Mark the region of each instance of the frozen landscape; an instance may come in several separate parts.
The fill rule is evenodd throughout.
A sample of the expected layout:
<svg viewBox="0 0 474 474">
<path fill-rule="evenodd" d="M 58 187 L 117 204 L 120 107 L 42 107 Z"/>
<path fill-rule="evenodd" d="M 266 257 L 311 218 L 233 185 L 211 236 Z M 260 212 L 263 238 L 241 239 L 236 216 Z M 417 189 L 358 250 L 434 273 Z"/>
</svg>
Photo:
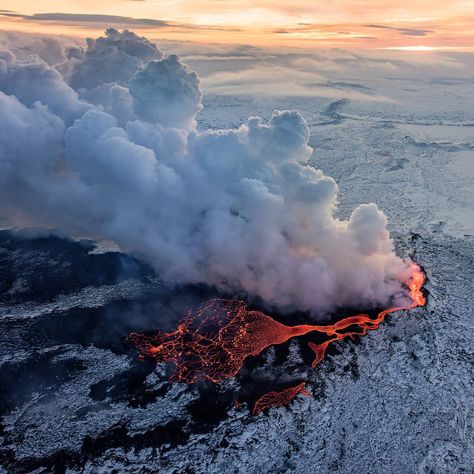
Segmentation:
<svg viewBox="0 0 474 474">
<path fill-rule="evenodd" d="M 167 53 L 176 53 L 202 78 L 203 108 L 197 116 L 198 130 L 237 128 L 252 115 L 269 121 L 273 110 L 298 110 L 308 123 L 313 153 L 310 164 L 335 180 L 339 188 L 337 218 L 346 219 L 359 204 L 374 202 L 385 214 L 398 257 L 414 259 L 426 271 L 427 306 L 391 314 L 378 330 L 358 339 L 337 342 L 321 364 L 312 370 L 305 338 L 295 339 L 251 359 L 237 376 L 219 384 L 203 382 L 195 384 L 169 383 L 170 367 L 138 358 L 137 350 L 126 338 L 131 331 L 173 330 L 184 313 L 217 293 L 204 285 L 172 285 L 142 259 L 112 250 L 109 242 L 74 240 L 45 231 L 10 229 L 0 233 L 0 472 L 120 472 L 201 473 L 217 472 L 420 473 L 426 474 L 469 473 L 474 471 L 473 381 L 474 201 L 474 61 L 471 54 L 433 53 L 423 60 L 415 53 L 400 52 L 354 53 L 340 50 L 316 53 L 221 47 L 200 52 L 191 44 L 170 42 L 158 45 Z M 249 401 L 256 393 L 305 381 L 311 397 L 297 396 L 291 405 L 252 416 Z M 14 40 L 5 34 L 0 45 L 11 48 Z"/>
</svg>

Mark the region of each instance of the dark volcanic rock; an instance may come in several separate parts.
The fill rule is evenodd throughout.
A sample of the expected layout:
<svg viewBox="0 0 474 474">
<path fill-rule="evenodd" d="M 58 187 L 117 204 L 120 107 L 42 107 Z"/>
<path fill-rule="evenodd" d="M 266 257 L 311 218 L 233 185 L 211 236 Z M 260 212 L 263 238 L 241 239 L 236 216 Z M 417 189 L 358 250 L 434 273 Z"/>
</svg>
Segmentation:
<svg viewBox="0 0 474 474">
<path fill-rule="evenodd" d="M 171 367 L 156 366 L 152 360 L 139 361 L 135 348 L 126 339 L 130 331 L 172 330 L 187 309 L 192 308 L 214 293 L 206 288 L 175 288 L 160 282 L 150 269 L 140 261 L 116 252 L 92 253 L 93 244 L 51 237 L 29 238 L 2 232 L 0 236 L 0 265 L 2 292 L 0 307 L 0 460 L 5 472 L 172 472 L 392 472 L 382 466 L 398 466 L 398 472 L 412 472 L 415 464 L 424 472 L 469 472 L 472 456 L 468 443 L 473 434 L 467 423 L 470 399 L 466 396 L 472 368 L 472 345 L 468 328 L 472 321 L 472 309 L 468 300 L 474 279 L 473 242 L 469 239 L 409 237 L 397 239 L 398 252 L 408 254 L 424 265 L 428 274 L 429 306 L 395 314 L 378 330 L 356 342 L 345 341 L 334 346 L 326 360 L 314 371 L 307 367 L 311 357 L 306 351 L 306 337 L 266 351 L 258 357 L 249 359 L 237 377 L 221 384 L 200 383 L 192 386 L 168 383 Z M 248 411 L 256 397 L 271 389 L 287 387 L 305 379 L 313 398 L 297 397 L 291 406 L 254 417 Z M 457 272 L 453 262 L 462 262 L 463 272 Z"/>
</svg>

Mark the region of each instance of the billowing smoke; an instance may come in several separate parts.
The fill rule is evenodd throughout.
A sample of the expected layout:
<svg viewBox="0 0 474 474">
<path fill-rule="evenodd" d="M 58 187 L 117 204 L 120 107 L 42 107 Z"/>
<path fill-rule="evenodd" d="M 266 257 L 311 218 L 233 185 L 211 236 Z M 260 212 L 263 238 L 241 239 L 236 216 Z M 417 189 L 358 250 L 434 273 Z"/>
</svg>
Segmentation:
<svg viewBox="0 0 474 474">
<path fill-rule="evenodd" d="M 137 254 L 153 264 L 163 278 L 179 283 L 205 283 L 226 291 L 254 296 L 281 310 L 293 309 L 308 310 L 315 314 L 345 306 L 377 307 L 404 293 L 401 282 L 407 277 L 408 268 L 394 253 L 392 242 L 386 229 L 387 219 L 374 203 L 357 207 L 347 221 L 334 218 L 338 189 L 334 180 L 306 163 L 311 155 L 308 126 L 298 111 L 275 111 L 267 122 L 254 116 L 237 129 L 197 132 L 195 117 L 202 107 L 198 76 L 174 55 L 166 56 L 153 44 L 131 32 L 108 29 L 105 37 L 88 41 L 85 51 L 77 47 L 65 50 L 64 61 L 54 67 L 35 56 L 20 59 L 8 50 L 0 53 L 0 214 L 16 221 L 51 226 L 66 234 L 114 240 L 123 250 Z"/>
</svg>

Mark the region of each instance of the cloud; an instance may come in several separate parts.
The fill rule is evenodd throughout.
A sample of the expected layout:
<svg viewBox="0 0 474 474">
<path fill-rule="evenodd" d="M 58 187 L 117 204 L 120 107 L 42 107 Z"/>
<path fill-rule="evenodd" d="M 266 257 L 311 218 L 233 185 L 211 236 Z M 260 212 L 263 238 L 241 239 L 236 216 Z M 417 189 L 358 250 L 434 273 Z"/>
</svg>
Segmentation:
<svg viewBox="0 0 474 474">
<path fill-rule="evenodd" d="M 371 28 L 391 30 L 396 31 L 403 35 L 412 36 L 425 36 L 434 31 L 427 29 L 397 27 L 385 25 L 373 24 L 366 24 L 365 27 Z"/>
<path fill-rule="evenodd" d="M 326 81 L 324 77 L 315 71 L 318 64 L 318 59 L 311 61 L 297 61 L 284 65 L 275 65 L 263 64 L 251 67 L 243 68 L 238 71 L 228 71 L 211 73 L 201 81 L 205 92 L 222 95 L 249 95 L 257 97 L 270 96 L 317 97 L 338 99 L 345 98 L 356 100 L 383 101 L 388 102 L 392 100 L 377 94 L 373 91 L 356 84 L 351 84 L 340 82 Z M 333 64 L 331 69 L 338 69 L 337 65 Z"/>
<path fill-rule="evenodd" d="M 150 60 L 163 58 L 163 54 L 156 46 L 145 38 L 127 30 L 120 32 L 112 27 L 105 31 L 105 36 L 96 40 L 88 39 L 87 44 L 87 49 L 84 54 L 84 58 L 73 65 L 70 82 L 75 89 L 86 88 L 90 89 L 101 84 L 115 82 L 119 84 L 126 84 L 137 70 Z"/>
<path fill-rule="evenodd" d="M 404 262 L 395 255 L 385 216 L 374 203 L 357 207 L 347 221 L 336 218 L 338 187 L 333 179 L 308 164 L 311 154 L 308 125 L 297 110 L 276 111 L 266 120 L 253 116 L 236 129 L 197 131 L 194 118 L 202 106 L 199 78 L 174 55 L 148 60 L 158 51 L 143 39 L 126 32 L 110 32 L 103 38 L 90 43 L 83 58 L 72 57 L 66 70 L 85 70 L 92 75 L 96 65 L 84 67 L 102 42 L 108 49 L 111 36 L 118 42 L 113 47 L 144 63 L 128 80 L 115 65 L 115 56 L 106 55 L 107 79 L 80 82 L 80 92 L 57 71 L 41 61 L 19 64 L 13 54 L 4 54 L 0 98 L 0 215 L 9 217 L 11 223 L 26 222 L 53 227 L 64 234 L 113 240 L 125 251 L 141 256 L 154 266 L 163 279 L 182 284 L 204 283 L 233 294 L 257 299 L 280 311 L 303 310 L 316 315 L 344 306 L 380 307 L 405 294 L 402 285 L 409 271 Z"/>
<path fill-rule="evenodd" d="M 47 184 L 48 180 L 47 175 L 54 163 L 58 162 L 63 151 L 63 145 L 65 129 L 63 121 L 48 110 L 46 106 L 36 102 L 29 108 L 13 96 L 7 95 L 0 91 L 0 107 L 2 119 L 0 126 L 0 195 L 7 198 L 9 205 L 17 215 L 28 209 L 28 213 L 33 212 L 34 202 L 31 197 L 38 194 L 38 188 Z M 41 208 L 45 207 L 45 203 L 41 203 Z"/>
<path fill-rule="evenodd" d="M 8 49 L 15 55 L 17 59 L 24 61 L 30 57 L 36 55 L 50 65 L 55 65 L 65 60 L 67 55 L 66 53 L 69 48 L 77 47 L 78 40 L 60 37 L 21 33 L 10 31 L 0 31 L 0 48 Z"/>
<path fill-rule="evenodd" d="M 194 116 L 200 111 L 202 95 L 199 86 L 199 80 L 196 74 L 185 65 L 181 63 L 176 55 L 171 55 L 160 61 L 151 61 L 132 78 L 129 85 L 130 93 L 133 98 L 135 111 L 140 119 L 153 123 L 159 123 L 165 126 L 180 128 L 190 128 L 195 126 Z"/>
<path fill-rule="evenodd" d="M 113 82 L 99 85 L 91 89 L 83 88 L 80 91 L 80 98 L 99 107 L 104 111 L 114 116 L 117 120 L 119 125 L 123 126 L 129 122 L 137 119 L 133 105 L 133 100 L 128 88 Z"/>
<path fill-rule="evenodd" d="M 0 13 L 4 16 L 18 18 L 25 20 L 40 22 L 48 22 L 71 23 L 79 24 L 90 23 L 116 25 L 124 27 L 145 28 L 153 27 L 160 28 L 170 26 L 168 22 L 156 19 L 140 18 L 136 18 L 125 16 L 98 14 L 57 13 L 38 13 L 30 15 L 15 12 L 1 11 Z"/>
<path fill-rule="evenodd" d="M 146 29 L 156 28 L 163 29 L 168 28 L 184 30 L 202 30 L 219 31 L 236 32 L 241 30 L 239 28 L 231 27 L 208 25 L 196 25 L 187 23 L 173 22 L 169 22 L 164 20 L 148 18 L 137 18 L 126 16 L 103 14 L 64 13 L 60 12 L 27 14 L 5 10 L 0 12 L 0 16 L 21 19 L 25 21 L 38 22 L 48 22 L 58 24 L 72 24 L 89 28 L 92 24 L 102 28 L 103 24 L 123 28 Z"/>
<path fill-rule="evenodd" d="M 65 82 L 63 78 L 58 71 L 43 62 L 31 63 L 18 63 L 15 61 L 11 61 L 5 73 L 0 75 L 0 90 L 7 94 L 14 96 L 22 103 L 28 107 L 32 107 L 37 101 L 47 106 L 50 110 L 63 119 L 66 124 L 70 124 L 92 106 L 80 100 L 77 93 L 70 87 Z"/>
</svg>

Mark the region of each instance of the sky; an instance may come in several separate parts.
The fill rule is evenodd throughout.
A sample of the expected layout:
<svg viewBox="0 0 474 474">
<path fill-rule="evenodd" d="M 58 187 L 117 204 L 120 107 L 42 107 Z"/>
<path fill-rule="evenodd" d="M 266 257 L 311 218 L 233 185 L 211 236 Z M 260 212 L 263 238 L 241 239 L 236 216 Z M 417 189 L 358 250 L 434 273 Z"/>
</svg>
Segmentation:
<svg viewBox="0 0 474 474">
<path fill-rule="evenodd" d="M 420 50 L 474 50 L 474 0 L 414 0 L 408 3 L 397 0 L 301 0 L 286 1 L 270 0 L 44 0 L 3 0 L 0 11 L 0 29 L 65 35 L 82 37 L 95 36 L 107 26 L 132 29 L 152 38 L 210 43 L 317 48 L 337 47 L 346 48 Z"/>
</svg>

